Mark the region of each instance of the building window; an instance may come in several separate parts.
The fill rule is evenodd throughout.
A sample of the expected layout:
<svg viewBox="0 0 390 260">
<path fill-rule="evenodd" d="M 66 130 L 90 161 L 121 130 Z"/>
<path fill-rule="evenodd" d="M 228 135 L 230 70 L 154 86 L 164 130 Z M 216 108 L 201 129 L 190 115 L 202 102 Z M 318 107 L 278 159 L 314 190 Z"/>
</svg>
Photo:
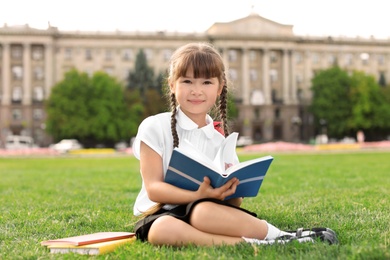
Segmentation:
<svg viewBox="0 0 390 260">
<path fill-rule="evenodd" d="M 106 50 L 105 55 L 105 60 L 107 61 L 111 61 L 113 58 L 113 54 L 112 50 Z"/>
<path fill-rule="evenodd" d="M 333 65 L 337 64 L 336 63 L 336 56 L 332 54 L 331 53 L 328 57 L 328 64 Z"/>
<path fill-rule="evenodd" d="M 378 64 L 380 65 L 384 65 L 385 63 L 385 59 L 384 55 L 380 54 L 378 56 Z"/>
<path fill-rule="evenodd" d="M 276 119 L 280 119 L 280 113 L 281 115 L 280 110 L 280 108 L 275 108 L 274 113 L 275 120 Z"/>
<path fill-rule="evenodd" d="M 275 51 L 271 51 L 270 54 L 270 62 L 273 63 L 277 63 L 278 61 L 277 53 Z"/>
<path fill-rule="evenodd" d="M 151 61 L 153 58 L 153 50 L 149 48 L 145 49 L 144 48 L 144 53 L 147 60 L 147 61 Z"/>
<path fill-rule="evenodd" d="M 255 50 L 250 50 L 249 53 L 249 60 L 252 61 L 256 61 L 257 59 L 257 54 Z"/>
<path fill-rule="evenodd" d="M 44 74 L 43 69 L 41 66 L 36 66 L 34 69 L 34 79 L 37 80 L 42 80 L 44 78 Z"/>
<path fill-rule="evenodd" d="M 12 67 L 12 71 L 13 79 L 16 80 L 22 80 L 23 76 L 23 70 L 22 66 L 18 65 L 16 65 Z"/>
<path fill-rule="evenodd" d="M 353 63 L 353 55 L 351 54 L 346 54 L 345 57 L 345 65 L 348 66 L 352 65 Z"/>
<path fill-rule="evenodd" d="M 20 109 L 13 109 L 12 112 L 12 119 L 16 121 L 19 120 L 23 119 L 22 118 L 22 113 Z"/>
<path fill-rule="evenodd" d="M 71 60 L 72 58 L 72 49 L 70 48 L 65 48 L 64 55 L 65 60 Z"/>
<path fill-rule="evenodd" d="M 37 87 L 34 87 L 33 92 L 33 100 L 38 102 L 42 102 L 44 98 L 44 92 L 43 87 L 39 86 L 35 86 Z"/>
<path fill-rule="evenodd" d="M 33 119 L 37 121 L 39 121 L 43 119 L 43 110 L 39 108 L 35 108 L 34 110 L 33 108 Z"/>
<path fill-rule="evenodd" d="M 32 48 L 32 59 L 38 61 L 43 59 L 43 48 L 38 46 Z"/>
<path fill-rule="evenodd" d="M 20 102 L 22 99 L 22 87 L 18 86 L 14 86 L 16 87 L 13 87 L 12 92 L 12 101 L 15 102 Z"/>
<path fill-rule="evenodd" d="M 303 90 L 300 88 L 298 88 L 296 94 L 299 101 L 303 101 L 304 97 Z"/>
<path fill-rule="evenodd" d="M 300 85 L 302 83 L 303 79 L 302 75 L 300 74 L 296 74 L 296 81 L 297 85 Z"/>
<path fill-rule="evenodd" d="M 114 72 L 114 69 L 111 67 L 105 67 L 104 70 L 108 75 L 113 76 Z"/>
<path fill-rule="evenodd" d="M 12 59 L 19 60 L 21 60 L 23 55 L 22 46 L 19 45 L 15 45 L 11 47 L 11 55 Z"/>
<path fill-rule="evenodd" d="M 278 81 L 278 71 L 274 69 L 271 69 L 269 72 L 270 79 L 271 83 L 274 83 Z"/>
<path fill-rule="evenodd" d="M 258 79 L 258 74 L 256 69 L 250 69 L 250 80 L 253 81 L 257 81 Z"/>
<path fill-rule="evenodd" d="M 303 61 L 303 57 L 302 53 L 297 53 L 296 52 L 295 57 L 296 64 L 301 64 Z"/>
<path fill-rule="evenodd" d="M 93 76 L 94 70 L 91 68 L 86 68 L 85 70 L 85 74 L 86 72 L 88 76 L 91 77 Z"/>
<path fill-rule="evenodd" d="M 238 76 L 237 71 L 236 69 L 229 69 L 229 71 L 228 71 L 230 79 L 233 81 L 237 80 Z"/>
<path fill-rule="evenodd" d="M 368 65 L 368 63 L 370 56 L 368 53 L 362 53 L 360 54 L 360 58 L 361 60 L 363 65 Z"/>
<path fill-rule="evenodd" d="M 237 51 L 235 50 L 229 50 L 228 53 L 228 58 L 229 62 L 235 62 L 237 59 Z"/>
<path fill-rule="evenodd" d="M 166 50 L 163 50 L 163 61 L 165 62 L 169 61 L 169 60 L 172 55 L 172 50 L 168 49 L 164 49 Z"/>
<path fill-rule="evenodd" d="M 320 61 L 318 53 L 313 53 L 312 56 L 312 63 L 315 64 L 319 64 L 319 60 Z"/>
<path fill-rule="evenodd" d="M 92 50 L 90 49 L 86 49 L 85 52 L 85 59 L 88 60 L 92 60 Z"/>
<path fill-rule="evenodd" d="M 124 70 L 123 68 L 123 76 L 122 77 L 124 81 L 126 81 L 130 78 L 129 77 L 131 70 L 129 68 L 125 68 Z"/>
<path fill-rule="evenodd" d="M 131 61 L 133 58 L 133 53 L 132 49 L 124 49 L 122 53 L 122 59 L 125 61 Z"/>
<path fill-rule="evenodd" d="M 385 87 L 387 85 L 386 80 L 385 72 L 381 71 L 379 73 L 379 79 L 378 83 L 381 87 Z"/>
</svg>

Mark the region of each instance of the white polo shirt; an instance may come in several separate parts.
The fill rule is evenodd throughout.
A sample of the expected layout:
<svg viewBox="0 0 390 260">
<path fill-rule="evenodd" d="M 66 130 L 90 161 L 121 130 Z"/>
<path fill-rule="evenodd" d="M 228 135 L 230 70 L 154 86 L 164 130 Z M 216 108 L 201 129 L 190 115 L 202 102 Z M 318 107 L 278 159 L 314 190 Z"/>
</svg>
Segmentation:
<svg viewBox="0 0 390 260">
<path fill-rule="evenodd" d="M 141 140 L 162 157 L 164 177 L 167 170 L 173 149 L 173 139 L 171 131 L 171 112 L 167 112 L 148 117 L 140 124 L 137 135 L 133 144 L 133 152 L 136 158 L 140 160 L 140 144 Z M 214 159 L 219 147 L 225 138 L 224 136 L 214 129 L 212 118 L 207 114 L 206 119 L 207 125 L 201 128 L 183 113 L 178 106 L 178 111 L 176 116 L 177 122 L 176 127 L 179 139 L 179 147 L 182 140 L 186 139 L 189 141 L 201 151 L 203 151 L 210 159 Z M 142 181 L 142 187 L 136 199 L 133 210 L 135 215 L 139 215 L 147 210 L 156 204 L 155 202 L 151 201 L 148 197 L 143 180 Z"/>
</svg>

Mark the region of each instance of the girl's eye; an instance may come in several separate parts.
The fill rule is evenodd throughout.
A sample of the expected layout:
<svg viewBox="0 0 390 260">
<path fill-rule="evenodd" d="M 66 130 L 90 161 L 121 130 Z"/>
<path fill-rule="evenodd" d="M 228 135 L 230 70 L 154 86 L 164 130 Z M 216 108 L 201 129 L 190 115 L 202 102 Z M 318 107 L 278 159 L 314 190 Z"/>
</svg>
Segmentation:
<svg viewBox="0 0 390 260">
<path fill-rule="evenodd" d="M 212 82 L 210 81 L 205 81 L 204 84 L 207 85 L 212 84 Z"/>
<path fill-rule="evenodd" d="M 187 84 L 190 84 L 192 82 L 189 80 L 184 80 L 183 82 Z"/>
</svg>

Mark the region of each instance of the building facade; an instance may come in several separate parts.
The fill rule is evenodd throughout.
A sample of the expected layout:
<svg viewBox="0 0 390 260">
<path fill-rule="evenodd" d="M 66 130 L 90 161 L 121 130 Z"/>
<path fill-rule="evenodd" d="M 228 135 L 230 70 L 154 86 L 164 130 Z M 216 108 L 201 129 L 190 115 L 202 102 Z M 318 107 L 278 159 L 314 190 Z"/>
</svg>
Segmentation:
<svg viewBox="0 0 390 260">
<path fill-rule="evenodd" d="M 233 130 L 238 131 L 241 135 L 250 136 L 258 142 L 277 140 L 292 141 L 307 141 L 315 136 L 313 118 L 307 109 L 311 99 L 310 87 L 312 78 L 316 72 L 337 64 L 346 71 L 360 70 L 373 75 L 377 79 L 381 78 L 390 79 L 390 40 L 369 38 L 325 37 L 298 36 L 293 34 L 293 26 L 280 24 L 255 14 L 240 19 L 227 23 L 216 23 L 203 33 L 179 33 L 159 32 L 151 33 L 115 31 L 110 33 L 94 32 L 64 32 L 50 26 L 45 30 L 39 30 L 26 26 L 16 27 L 0 26 L 0 144 L 4 144 L 5 137 L 12 134 L 32 136 L 38 145 L 47 146 L 53 141 L 45 132 L 45 116 L 44 101 L 49 97 L 51 88 L 63 78 L 65 72 L 74 68 L 92 75 L 95 71 L 102 70 L 126 83 L 129 72 L 134 69 L 136 55 L 140 49 L 144 50 L 150 66 L 155 69 L 156 74 L 166 70 L 170 56 L 177 47 L 189 42 L 210 42 L 219 49 L 228 67 L 228 74 L 239 111 L 239 116 L 232 126 Z"/>
</svg>

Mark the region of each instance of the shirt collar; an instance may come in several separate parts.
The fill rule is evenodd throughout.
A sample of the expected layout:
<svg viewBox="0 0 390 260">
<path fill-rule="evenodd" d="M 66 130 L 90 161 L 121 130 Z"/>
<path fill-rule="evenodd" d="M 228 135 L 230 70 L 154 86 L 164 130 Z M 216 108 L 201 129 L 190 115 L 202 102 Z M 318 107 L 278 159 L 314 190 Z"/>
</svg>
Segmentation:
<svg viewBox="0 0 390 260">
<path fill-rule="evenodd" d="M 190 131 L 193 130 L 198 129 L 198 125 L 194 122 L 186 115 L 184 113 L 180 108 L 178 105 L 177 109 L 176 120 L 177 118 L 177 123 L 182 129 Z M 207 125 L 199 129 L 204 132 L 207 137 L 207 138 L 211 139 L 213 136 L 215 132 L 213 121 L 213 120 L 207 113 L 206 117 L 206 121 Z"/>
</svg>

